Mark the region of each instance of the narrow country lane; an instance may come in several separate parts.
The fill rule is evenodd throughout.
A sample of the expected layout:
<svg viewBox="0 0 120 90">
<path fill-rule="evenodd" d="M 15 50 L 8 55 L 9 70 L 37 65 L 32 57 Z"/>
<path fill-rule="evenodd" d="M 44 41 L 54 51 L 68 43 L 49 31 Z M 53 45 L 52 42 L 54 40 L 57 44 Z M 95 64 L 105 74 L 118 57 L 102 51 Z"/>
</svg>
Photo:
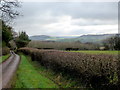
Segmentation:
<svg viewBox="0 0 120 90">
<path fill-rule="evenodd" d="M 16 54 L 13 52 L 12 51 L 11 55 L 8 60 L 7 60 L 1 64 L 0 65 L 0 69 L 2 73 L 1 75 L 0 73 L 0 90 L 3 88 L 9 88 L 10 87 L 10 83 L 9 82 L 11 81 L 12 77 L 17 69 L 18 65 L 20 61 L 20 57 Z"/>
</svg>

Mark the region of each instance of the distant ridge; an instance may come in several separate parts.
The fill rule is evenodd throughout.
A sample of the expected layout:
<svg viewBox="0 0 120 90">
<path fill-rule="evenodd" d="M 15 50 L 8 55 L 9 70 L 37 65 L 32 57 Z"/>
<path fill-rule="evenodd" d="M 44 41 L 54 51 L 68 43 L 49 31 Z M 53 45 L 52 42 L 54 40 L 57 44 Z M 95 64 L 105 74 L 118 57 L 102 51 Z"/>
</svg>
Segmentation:
<svg viewBox="0 0 120 90">
<path fill-rule="evenodd" d="M 33 40 L 45 40 L 51 38 L 50 36 L 44 35 L 34 35 L 36 36 L 31 36 L 30 39 Z"/>
<path fill-rule="evenodd" d="M 46 35 L 39 35 L 31 36 L 30 39 L 33 40 L 46 41 L 53 41 L 66 42 L 72 42 L 79 41 L 83 43 L 90 42 L 95 43 L 99 43 L 105 39 L 116 35 L 117 34 L 96 34 L 98 35 L 91 34 L 87 34 L 89 35 L 84 35 L 76 37 L 73 37 L 75 38 L 68 36 L 70 37 L 61 37 L 63 36 L 59 37 L 61 36 L 54 37 Z"/>
</svg>

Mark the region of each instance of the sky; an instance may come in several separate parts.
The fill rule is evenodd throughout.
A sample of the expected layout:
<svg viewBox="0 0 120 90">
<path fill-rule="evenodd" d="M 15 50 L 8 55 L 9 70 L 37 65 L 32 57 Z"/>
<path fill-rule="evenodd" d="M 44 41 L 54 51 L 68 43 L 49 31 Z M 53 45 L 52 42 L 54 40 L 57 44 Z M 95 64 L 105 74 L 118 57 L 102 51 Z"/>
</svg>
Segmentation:
<svg viewBox="0 0 120 90">
<path fill-rule="evenodd" d="M 30 36 L 37 35 L 41 35 L 60 36 L 78 36 L 86 34 L 103 34 L 118 33 L 118 3 L 116 2 L 23 2 L 20 9 L 19 10 L 21 14 L 22 15 L 15 20 L 14 29 L 17 32 L 22 31 L 26 31 L 26 33 Z"/>
</svg>

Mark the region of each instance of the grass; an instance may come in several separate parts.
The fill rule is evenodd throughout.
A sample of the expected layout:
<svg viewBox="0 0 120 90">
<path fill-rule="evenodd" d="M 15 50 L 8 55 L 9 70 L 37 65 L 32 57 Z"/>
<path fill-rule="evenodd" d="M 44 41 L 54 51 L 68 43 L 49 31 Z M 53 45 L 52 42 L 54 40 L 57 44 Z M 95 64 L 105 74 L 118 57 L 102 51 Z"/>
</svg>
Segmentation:
<svg viewBox="0 0 120 90">
<path fill-rule="evenodd" d="M 11 87 L 16 88 L 58 88 L 58 86 L 52 81 L 46 77 L 42 75 L 37 71 L 33 65 L 31 65 L 31 64 L 26 56 L 25 56 L 21 54 L 20 53 L 21 58 L 21 62 L 19 66 L 18 70 L 16 74 L 16 81 L 14 85 Z"/>
<path fill-rule="evenodd" d="M 8 55 L 1 56 L 0 59 L 0 63 L 1 63 L 10 57 L 10 54 L 6 54 Z"/>
<path fill-rule="evenodd" d="M 44 67 L 40 65 L 38 61 L 32 61 L 31 63 L 39 72 L 41 74 L 48 77 L 49 78 L 57 84 L 60 86 L 58 87 L 65 88 L 83 88 L 87 89 L 87 87 L 83 87 L 86 85 L 82 84 L 79 80 L 76 80 L 76 78 L 73 78 L 68 75 L 69 76 L 65 76 L 66 74 L 64 76 L 62 72 L 57 74 L 53 71 L 49 69 L 47 69 Z M 118 51 L 82 51 L 83 53 L 96 54 L 102 54 L 100 53 L 105 54 L 118 54 Z M 110 82 L 112 84 L 116 84 L 118 81 L 118 77 L 116 73 L 115 74 L 113 78 L 113 81 L 110 77 L 109 79 L 111 79 Z M 74 51 L 72 52 L 76 52 L 78 51 Z M 78 52 L 80 52 L 79 50 Z"/>
<path fill-rule="evenodd" d="M 116 55 L 120 53 L 120 51 L 104 51 L 92 50 L 94 51 L 90 50 L 86 51 L 88 50 L 84 51 L 69 51 L 72 52 L 77 52 L 90 54 L 112 54 Z"/>
<path fill-rule="evenodd" d="M 60 88 L 79 88 L 84 86 L 80 84 L 82 83 L 78 83 L 75 78 L 75 80 L 72 79 L 74 78 L 70 78 L 68 74 L 68 77 L 67 75 L 63 75 L 62 71 L 61 73 L 57 73 L 50 69 L 46 68 L 43 66 L 42 67 L 38 61 L 30 61 L 30 63 L 34 66 L 37 71 L 39 71 L 40 74 L 48 78 L 58 85 Z M 32 58 L 28 57 L 31 58 L 29 60 Z"/>
<path fill-rule="evenodd" d="M 15 88 L 78 88 L 83 86 L 75 80 L 71 79 L 73 78 L 68 78 L 68 76 L 63 76 L 62 73 L 56 73 L 50 69 L 48 69 L 43 66 L 42 67 L 38 61 L 32 61 L 30 57 L 28 56 L 22 55 L 21 53 L 21 62 L 18 70 L 12 82 L 12 87 Z"/>
</svg>

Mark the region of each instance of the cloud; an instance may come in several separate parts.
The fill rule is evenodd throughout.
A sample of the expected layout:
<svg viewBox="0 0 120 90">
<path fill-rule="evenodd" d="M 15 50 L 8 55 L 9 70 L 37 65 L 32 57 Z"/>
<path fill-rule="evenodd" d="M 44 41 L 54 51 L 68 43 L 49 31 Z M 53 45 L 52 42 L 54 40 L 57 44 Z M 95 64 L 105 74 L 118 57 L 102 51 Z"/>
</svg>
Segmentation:
<svg viewBox="0 0 120 90">
<path fill-rule="evenodd" d="M 86 2 L 88 3 L 82 2 L 58 2 L 60 3 L 50 2 L 45 3 L 43 2 L 31 2 L 33 3 L 25 2 L 27 3 L 23 3 L 23 6 L 20 11 L 22 12 L 24 16 L 17 19 L 16 22 L 17 24 L 14 25 L 14 27 L 17 32 L 22 30 L 26 31 L 29 35 L 42 35 L 40 34 L 49 35 L 78 35 L 82 34 L 101 33 L 117 33 L 118 31 L 118 27 L 117 29 L 118 23 L 118 13 L 117 8 L 118 10 L 118 4 L 114 2 L 100 2 L 102 3 L 94 2 Z"/>
<path fill-rule="evenodd" d="M 20 1 L 27 2 L 119 2 L 119 0 L 43 0 L 45 1 L 41 0 L 28 0 L 30 1 L 26 0 L 22 0 Z"/>
<path fill-rule="evenodd" d="M 102 21 L 98 20 L 94 20 L 80 19 L 72 19 L 72 17 L 70 16 L 62 16 L 61 18 L 60 16 L 58 22 L 44 25 L 43 27 L 47 29 L 45 30 L 50 30 L 55 32 L 59 32 L 55 34 L 59 35 L 57 34 L 71 35 L 75 34 L 76 35 L 90 33 L 95 33 L 93 34 L 100 33 L 116 33 L 118 29 L 118 27 L 117 29 L 118 25 L 113 23 L 111 24 L 108 23 L 104 24 L 103 23 L 101 24 Z M 78 24 L 74 24 L 77 23 L 78 23 L 78 22 L 82 24 L 82 25 Z M 91 24 L 91 21 L 95 23 L 93 24 Z M 83 25 L 84 23 L 86 25 Z"/>
</svg>

